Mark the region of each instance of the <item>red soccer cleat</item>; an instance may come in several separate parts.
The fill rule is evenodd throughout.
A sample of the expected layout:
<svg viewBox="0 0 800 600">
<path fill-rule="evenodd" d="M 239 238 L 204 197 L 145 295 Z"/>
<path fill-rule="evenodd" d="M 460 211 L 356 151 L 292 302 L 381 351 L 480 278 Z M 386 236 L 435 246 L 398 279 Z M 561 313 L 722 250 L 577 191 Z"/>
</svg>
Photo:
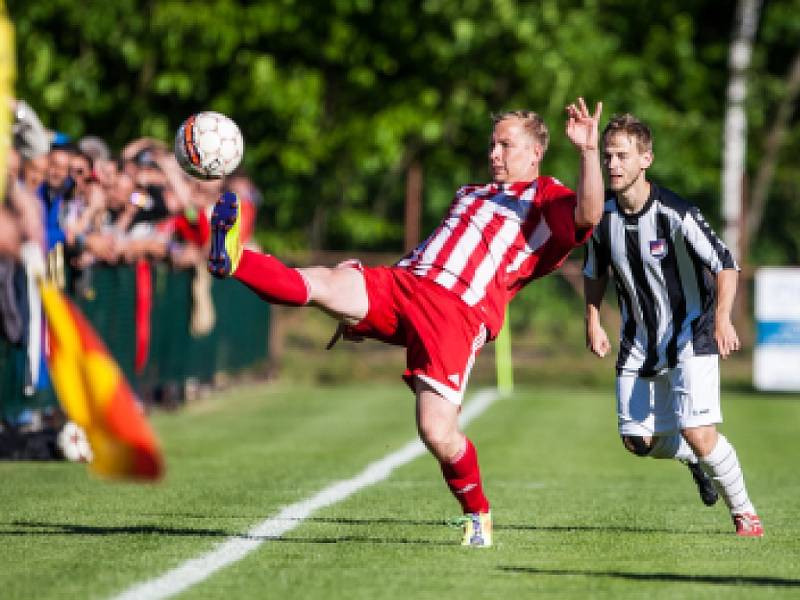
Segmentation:
<svg viewBox="0 0 800 600">
<path fill-rule="evenodd" d="M 763 527 L 760 519 L 756 514 L 750 513 L 739 513 L 732 516 L 736 531 L 736 535 L 742 537 L 763 537 L 764 533 Z"/>
</svg>

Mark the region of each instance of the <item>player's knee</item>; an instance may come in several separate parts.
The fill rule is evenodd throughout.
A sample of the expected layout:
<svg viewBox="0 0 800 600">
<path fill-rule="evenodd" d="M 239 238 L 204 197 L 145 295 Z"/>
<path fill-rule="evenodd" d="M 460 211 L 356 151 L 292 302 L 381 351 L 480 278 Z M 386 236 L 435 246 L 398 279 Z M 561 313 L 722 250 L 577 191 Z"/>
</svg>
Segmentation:
<svg viewBox="0 0 800 600">
<path fill-rule="evenodd" d="M 648 455 L 651 450 L 651 446 L 645 438 L 640 436 L 622 436 L 622 442 L 627 450 L 637 456 L 643 457 Z"/>
<path fill-rule="evenodd" d="M 449 436 L 446 428 L 442 424 L 430 419 L 420 419 L 417 424 L 418 433 L 422 441 L 427 445 L 439 445 L 446 442 Z"/>
<path fill-rule="evenodd" d="M 681 432 L 685 439 L 697 456 L 702 457 L 706 456 L 713 450 L 717 443 L 719 435 L 714 425 L 708 425 L 699 427 L 683 429 Z"/>
<path fill-rule="evenodd" d="M 420 438 L 425 445 L 438 460 L 447 460 L 454 453 L 459 441 L 458 432 L 453 430 L 449 425 L 433 420 L 419 420 L 417 427 Z"/>
</svg>

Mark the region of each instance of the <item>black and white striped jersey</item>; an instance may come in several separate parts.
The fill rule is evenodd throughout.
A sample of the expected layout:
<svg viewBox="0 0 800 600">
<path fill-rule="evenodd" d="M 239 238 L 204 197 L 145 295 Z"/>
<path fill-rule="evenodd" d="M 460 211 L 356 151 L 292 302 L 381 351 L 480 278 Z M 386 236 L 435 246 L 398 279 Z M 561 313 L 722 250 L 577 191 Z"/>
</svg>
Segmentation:
<svg viewBox="0 0 800 600">
<path fill-rule="evenodd" d="M 710 227 L 697 208 L 667 189 L 651 184 L 651 191 L 647 202 L 638 214 L 626 215 L 621 211 L 614 194 L 607 196 L 603 217 L 586 246 L 584 275 L 594 280 L 612 270 L 622 318 L 617 370 L 651 376 L 666 368 L 675 367 L 678 362 L 692 356 L 718 353 L 714 332 L 714 318 L 716 291 L 715 274 L 724 269 L 739 269 L 731 253 Z"/>
</svg>

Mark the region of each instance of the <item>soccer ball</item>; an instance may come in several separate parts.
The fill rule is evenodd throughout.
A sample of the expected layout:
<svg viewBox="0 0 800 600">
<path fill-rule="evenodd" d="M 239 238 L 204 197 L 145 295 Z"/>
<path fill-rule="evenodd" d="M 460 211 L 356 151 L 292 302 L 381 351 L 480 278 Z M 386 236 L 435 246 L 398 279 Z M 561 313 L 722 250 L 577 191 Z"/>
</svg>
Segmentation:
<svg viewBox="0 0 800 600">
<path fill-rule="evenodd" d="M 93 461 L 93 454 L 84 430 L 75 423 L 71 421 L 67 421 L 57 436 L 57 445 L 63 457 L 72 462 L 82 462 L 87 463 Z"/>
<path fill-rule="evenodd" d="M 244 150 L 244 143 L 242 135 L 236 123 L 231 119 L 221 113 L 206 111 L 189 116 L 181 125 L 176 134 L 174 149 L 176 158 L 183 169 L 192 176 L 205 180 L 218 179 L 233 172 L 241 161 Z"/>
</svg>

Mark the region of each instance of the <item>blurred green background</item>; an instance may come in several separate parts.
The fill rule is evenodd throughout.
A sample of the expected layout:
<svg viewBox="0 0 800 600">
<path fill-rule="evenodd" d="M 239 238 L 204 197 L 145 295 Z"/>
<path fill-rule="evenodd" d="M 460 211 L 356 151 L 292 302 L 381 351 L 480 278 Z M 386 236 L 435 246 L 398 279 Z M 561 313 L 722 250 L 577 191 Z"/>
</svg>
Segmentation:
<svg viewBox="0 0 800 600">
<path fill-rule="evenodd" d="M 737 3 L 708 0 L 645 2 L 637 0 L 550 0 L 523 3 L 510 0 L 310 1 L 293 0 L 229 1 L 116 0 L 112 2 L 61 0 L 9 0 L 8 9 L 17 31 L 19 74 L 17 93 L 38 111 L 45 125 L 74 136 L 92 133 L 106 138 L 114 149 L 143 134 L 170 141 L 179 123 L 191 112 L 214 108 L 238 120 L 247 140 L 245 164 L 264 192 L 260 238 L 276 251 L 309 248 L 402 251 L 405 172 L 413 161 L 423 167 L 424 233 L 435 225 L 459 184 L 486 179 L 485 158 L 491 112 L 522 107 L 543 113 L 554 138 L 543 169 L 570 184 L 576 180 L 576 160 L 563 134 L 563 107 L 577 95 L 605 102 L 604 122 L 615 112 L 632 111 L 651 125 L 655 135 L 654 177 L 695 201 L 713 223 L 718 223 L 722 134 L 730 47 Z M 748 83 L 748 178 L 757 174 L 782 103 L 789 101 L 790 113 L 781 142 L 762 226 L 753 237 L 748 256 L 756 264 L 797 264 L 800 260 L 800 238 L 794 225 L 800 220 L 800 170 L 796 169 L 800 135 L 791 68 L 800 47 L 800 0 L 772 0 L 761 7 Z"/>
<path fill-rule="evenodd" d="M 633 111 L 654 130 L 656 160 L 650 175 L 695 202 L 717 228 L 720 224 L 722 145 L 731 42 L 736 24 L 737 2 L 606 0 L 518 2 L 507 0 L 421 0 L 382 2 L 369 0 L 147 1 L 9 0 L 7 8 L 16 28 L 19 75 L 16 94 L 36 108 L 46 125 L 74 137 L 90 133 L 106 138 L 114 149 L 143 134 L 169 141 L 181 120 L 202 108 L 222 111 L 238 121 L 246 139 L 245 166 L 264 194 L 256 238 L 273 253 L 317 257 L 320 252 L 381 253 L 398 258 L 403 251 L 405 187 L 410 165 L 422 171 L 422 236 L 434 228 L 458 185 L 484 179 L 491 112 L 524 107 L 540 111 L 551 128 L 552 142 L 542 170 L 574 185 L 577 161 L 563 134 L 564 106 L 578 95 L 606 103 L 602 124 L 615 112 Z M 800 168 L 800 124 L 795 111 L 800 80 L 800 0 L 773 0 L 760 5 L 746 98 L 748 128 L 745 199 L 764 173 L 768 191 L 760 224 L 747 241 L 738 322 L 748 347 L 752 339 L 749 277 L 754 266 L 800 264 Z M 552 277 L 531 286 L 512 306 L 516 361 L 542 360 L 542 374 L 563 372 L 555 355 L 562 351 L 567 366 L 582 357 L 582 301 L 564 278 Z M 296 352 L 299 376 L 307 375 L 311 349 L 323 345 L 328 326 L 292 316 L 294 325 L 279 335 L 276 351 Z M 735 381 L 749 381 L 749 353 L 739 355 Z M 316 378 L 332 378 L 336 353 L 326 354 Z M 595 361 L 585 368 L 613 377 L 611 361 Z M 366 363 L 366 356 L 341 369 L 351 377 Z"/>
</svg>

